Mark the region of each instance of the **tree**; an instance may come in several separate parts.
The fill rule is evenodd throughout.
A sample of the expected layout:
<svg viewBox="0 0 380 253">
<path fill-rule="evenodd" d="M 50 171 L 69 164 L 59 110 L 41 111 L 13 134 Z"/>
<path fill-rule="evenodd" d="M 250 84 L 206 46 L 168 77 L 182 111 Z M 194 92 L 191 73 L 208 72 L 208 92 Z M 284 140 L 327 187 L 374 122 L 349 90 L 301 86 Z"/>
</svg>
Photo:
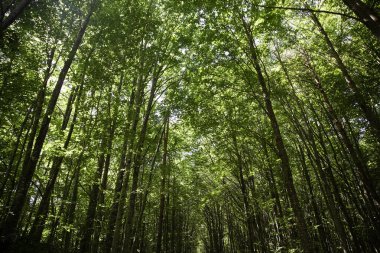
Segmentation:
<svg viewBox="0 0 380 253">
<path fill-rule="evenodd" d="M 169 0 L 129 1 L 125 0 L 67 1 L 2 1 L 0 10 L 2 27 L 0 46 L 0 243 L 4 252 L 95 252 L 99 253 L 176 252 L 378 252 L 380 247 L 379 171 L 379 102 L 380 58 L 378 40 L 367 36 L 376 31 L 376 10 L 376 3 L 356 1 L 306 1 L 302 7 L 288 0 L 277 3 L 273 1 L 177 1 Z"/>
</svg>

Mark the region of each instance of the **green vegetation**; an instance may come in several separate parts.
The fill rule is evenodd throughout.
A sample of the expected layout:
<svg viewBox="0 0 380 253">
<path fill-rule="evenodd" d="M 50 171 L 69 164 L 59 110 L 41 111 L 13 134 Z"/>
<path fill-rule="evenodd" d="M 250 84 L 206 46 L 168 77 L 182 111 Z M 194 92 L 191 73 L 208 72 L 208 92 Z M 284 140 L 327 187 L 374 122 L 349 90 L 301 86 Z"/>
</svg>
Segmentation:
<svg viewBox="0 0 380 253">
<path fill-rule="evenodd" d="M 372 0 L 288 1 L 260 0 L 186 1 L 162 0 L 2 0 L 0 4 L 0 248 L 2 252 L 40 252 L 121 253 L 154 252 L 158 253 L 201 252 L 380 252 L 380 29 L 379 2 Z"/>
</svg>

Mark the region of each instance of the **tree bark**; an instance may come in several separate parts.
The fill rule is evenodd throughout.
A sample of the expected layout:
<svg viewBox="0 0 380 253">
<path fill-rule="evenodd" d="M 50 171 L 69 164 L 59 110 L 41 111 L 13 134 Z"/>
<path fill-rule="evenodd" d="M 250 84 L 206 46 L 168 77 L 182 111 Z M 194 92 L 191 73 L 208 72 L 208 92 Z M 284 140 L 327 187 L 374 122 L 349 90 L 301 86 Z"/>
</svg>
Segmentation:
<svg viewBox="0 0 380 253">
<path fill-rule="evenodd" d="M 120 195 L 114 197 L 118 197 L 117 204 L 117 210 L 113 234 L 112 243 L 112 253 L 117 253 L 122 250 L 122 246 L 120 242 L 122 234 L 122 224 L 126 202 L 130 173 L 135 144 L 137 128 L 139 120 L 140 113 L 144 92 L 144 84 L 142 78 L 137 79 L 138 88 L 137 86 L 135 101 L 132 103 L 135 104 L 135 108 L 133 111 L 131 106 L 130 108 L 132 125 L 130 130 L 125 138 L 129 139 L 128 149 L 128 153 L 126 158 L 126 162 L 123 166 L 125 169 L 122 182 L 121 187 Z M 119 161 L 123 163 L 125 161 Z"/>
<path fill-rule="evenodd" d="M 156 66 L 156 68 L 153 73 L 152 84 L 149 98 L 145 114 L 140 133 L 138 142 L 136 146 L 136 154 L 134 158 L 134 162 L 132 180 L 132 184 L 130 192 L 129 204 L 128 211 L 125 228 L 125 236 L 123 249 L 123 253 L 129 253 L 131 250 L 131 235 L 133 230 L 132 226 L 134 217 L 137 192 L 138 184 L 138 180 L 143 157 L 143 148 L 145 141 L 150 116 L 153 105 L 153 101 L 155 96 L 156 88 L 161 68 Z"/>
<path fill-rule="evenodd" d="M 24 130 L 27 126 L 29 128 L 27 123 L 30 117 L 31 111 L 32 111 L 32 107 L 30 107 L 27 111 L 27 112 L 22 123 L 17 135 L 16 143 L 15 144 L 6 170 L 4 176 L 4 178 L 1 183 L 0 190 L 0 198 L 2 198 L 5 189 L 8 181 L 11 176 L 11 174 L 15 160 L 17 155 Z M 14 173 L 14 177 L 18 176 L 17 175 L 17 166 Z M 20 157 L 22 154 L 23 148 L 20 153 Z M 27 133 L 29 132 L 29 129 L 27 129 Z M 27 138 L 27 134 L 26 134 L 25 138 Z"/>
<path fill-rule="evenodd" d="M 12 10 L 8 16 L 4 19 L 3 20 L 3 15 L 0 21 L 0 34 L 1 34 L 10 26 L 15 22 L 26 8 L 33 0 L 23 0 L 17 4 Z M 4 13 L 1 14 L 4 15 Z"/>
<path fill-rule="evenodd" d="M 98 159 L 98 165 L 97 170 L 95 174 L 94 183 L 93 183 L 89 198 L 89 202 L 86 215 L 85 223 L 82 229 L 82 234 L 80 242 L 80 247 L 79 252 L 84 253 L 91 253 L 91 237 L 93 233 L 93 229 L 94 221 L 96 213 L 98 198 L 100 188 L 99 186 L 105 163 L 105 154 L 103 151 Z M 103 142 L 106 142 L 106 137 L 104 137 Z"/>
<path fill-rule="evenodd" d="M 246 221 L 246 224 L 248 232 L 248 248 L 251 253 L 256 252 L 255 248 L 254 247 L 255 240 L 254 235 L 255 233 L 253 225 L 253 219 L 252 221 L 253 214 L 251 208 L 246 184 L 246 180 L 244 179 L 243 166 L 243 162 L 239 149 L 237 141 L 237 139 L 234 133 L 233 132 L 232 138 L 235 154 L 237 159 L 238 175 L 238 179 L 240 184 L 240 188 L 243 199 L 244 209 L 244 213 Z"/>
<path fill-rule="evenodd" d="M 290 202 L 292 208 L 297 221 L 296 223 L 297 227 L 298 235 L 301 240 L 301 245 L 305 253 L 313 252 L 313 242 L 311 241 L 304 216 L 304 212 L 300 204 L 296 190 L 294 185 L 292 173 L 287 152 L 283 140 L 276 116 L 274 112 L 268 88 L 262 72 L 259 59 L 257 54 L 257 50 L 253 39 L 251 29 L 244 19 L 242 18 L 243 25 L 247 38 L 250 56 L 253 66 L 256 70 L 259 84 L 264 98 L 266 111 L 271 123 L 279 158 L 281 159 L 282 174 L 285 186 Z"/>
<path fill-rule="evenodd" d="M 161 253 L 162 247 L 162 243 L 163 223 L 164 217 L 165 203 L 166 187 L 167 165 L 168 167 L 167 161 L 168 147 L 169 125 L 169 114 L 166 119 L 166 124 L 164 130 L 165 134 L 164 134 L 163 157 L 163 161 L 161 167 L 161 175 L 160 196 L 159 213 L 157 230 L 156 249 L 155 253 Z"/>
<path fill-rule="evenodd" d="M 376 11 L 360 0 L 343 0 L 343 1 L 347 7 L 355 13 L 359 18 L 360 22 L 362 22 L 379 41 L 380 41 L 380 17 L 378 13 Z"/>
<path fill-rule="evenodd" d="M 111 124 L 109 128 L 108 139 L 107 147 L 105 151 L 106 155 L 104 169 L 101 181 L 98 197 L 98 204 L 99 210 L 97 216 L 99 226 L 101 226 L 101 222 L 103 221 L 104 211 L 103 207 L 105 195 L 105 191 L 107 187 L 108 175 L 110 167 L 112 149 L 115 132 L 117 128 L 117 121 L 119 116 L 120 98 L 121 90 L 123 85 L 124 79 L 124 74 L 122 71 L 120 78 L 120 80 L 117 91 L 116 100 L 113 106 L 112 112 L 110 111 L 111 105 L 110 106 L 112 94 L 112 90 L 110 90 L 109 97 L 109 104 L 108 109 L 109 107 L 108 114 L 110 115 L 112 114 L 112 120 Z M 100 232 L 100 228 L 95 228 L 94 241 L 93 245 L 92 252 L 96 253 L 98 249 L 99 240 Z"/>
<path fill-rule="evenodd" d="M 50 171 L 49 180 L 44 193 L 41 200 L 33 225 L 29 234 L 32 241 L 36 243 L 40 241 L 49 209 L 49 204 L 51 195 L 53 191 L 55 183 L 57 179 L 64 157 L 64 155 L 53 157 L 53 164 Z M 77 119 L 79 105 L 83 87 L 83 80 L 80 87 L 73 90 L 68 102 L 65 113 L 61 128 L 61 131 L 65 131 L 67 127 L 72 109 L 72 105 L 76 96 L 77 96 L 75 103 L 75 110 L 68 134 L 64 143 L 63 150 L 67 150 L 72 136 Z M 78 95 L 74 94 L 78 92 Z"/>
<path fill-rule="evenodd" d="M 354 98 L 368 121 L 370 126 L 377 138 L 378 142 L 380 142 L 380 118 L 377 114 L 373 107 L 367 102 L 368 100 L 364 96 L 353 79 L 348 70 L 346 66 L 337 52 L 334 46 L 319 20 L 315 14 L 311 12 L 311 18 L 315 24 L 318 28 L 324 39 L 329 48 L 331 56 L 334 58 L 348 86 L 354 95 Z M 359 0 L 354 0 L 355 2 L 359 2 Z M 345 0 L 348 1 L 352 0 Z"/>
<path fill-rule="evenodd" d="M 28 141 L 27 142 L 27 146 L 24 155 L 23 167 L 27 165 L 25 163 L 29 161 L 30 156 L 32 152 L 33 146 L 38 129 L 41 116 L 43 108 L 45 97 L 46 88 L 48 84 L 49 79 L 51 75 L 52 63 L 56 49 L 54 45 L 50 51 L 47 58 L 47 66 L 44 72 L 44 77 L 43 82 L 32 105 L 33 113 L 32 118 L 32 122 L 30 128 L 30 132 L 27 137 Z M 5 176 L 0 193 L 2 193 L 9 177 Z M 9 174 L 11 170 L 9 166 Z M 16 176 L 15 174 L 14 180 L 16 180 Z M 21 153 L 20 156 L 21 157 L 23 153 Z M 11 162 L 10 165 L 11 166 Z"/>
<path fill-rule="evenodd" d="M 143 217 L 148 199 L 148 195 L 150 191 L 149 192 L 152 183 L 154 172 L 155 165 L 159 154 L 163 138 L 164 138 L 165 131 L 161 129 L 160 129 L 155 139 L 158 138 L 157 146 L 151 164 L 149 172 L 148 180 L 146 188 L 145 188 L 141 202 L 141 206 L 137 223 L 136 231 L 140 231 L 141 228 L 143 228 Z M 137 243 L 133 243 L 132 246 L 132 252 L 136 252 L 136 248 L 138 245 Z M 165 121 L 164 124 L 165 126 Z"/>
<path fill-rule="evenodd" d="M 114 233 L 115 224 L 117 219 L 119 203 L 121 191 L 122 191 L 123 179 L 125 175 L 125 171 L 127 167 L 127 152 L 129 144 L 131 134 L 130 133 L 131 129 L 130 129 L 135 99 L 135 90 L 132 86 L 132 91 L 130 96 L 127 117 L 127 121 L 124 129 L 123 144 L 121 154 L 116 182 L 114 190 L 114 194 L 109 216 L 108 221 L 106 236 L 104 246 L 105 246 L 104 251 L 107 253 L 111 252 L 112 244 Z"/>
<path fill-rule="evenodd" d="M 371 204 L 373 209 L 376 210 L 380 204 L 380 200 L 378 195 L 372 182 L 369 175 L 367 166 L 360 154 L 360 151 L 357 151 L 351 141 L 345 129 L 341 120 L 337 115 L 323 87 L 320 79 L 315 70 L 311 64 L 309 59 L 306 59 L 306 64 L 309 68 L 312 73 L 314 80 L 314 84 L 321 94 L 323 98 L 324 103 L 326 104 L 329 118 L 336 128 L 353 161 L 357 167 L 357 168 L 365 189 L 370 198 Z"/>
<path fill-rule="evenodd" d="M 25 204 L 26 196 L 40 156 L 42 149 L 49 127 L 52 115 L 54 111 L 59 95 L 67 74 L 74 59 L 77 51 L 81 43 L 89 22 L 94 10 L 94 2 L 93 2 L 73 45 L 61 71 L 54 89 L 49 101 L 45 114 L 43 118 L 39 132 L 34 145 L 33 151 L 30 157 L 26 157 L 26 161 L 21 173 L 16 191 L 14 199 L 11 205 L 10 212 L 2 225 L 1 235 L 12 240 L 15 238 L 15 234 L 22 210 Z"/>
<path fill-rule="evenodd" d="M 83 236 L 80 243 L 80 252 L 86 253 L 91 251 L 93 252 L 98 249 L 92 247 L 97 245 L 97 242 L 94 246 L 91 242 L 91 238 L 95 229 L 94 228 L 94 224 L 97 210 L 99 207 L 98 202 L 103 199 L 101 186 L 106 187 L 111 155 L 113 141 L 115 133 L 117 126 L 117 121 L 119 113 L 120 99 L 121 88 L 123 84 L 123 77 L 124 73 L 121 73 L 120 80 L 117 91 L 116 100 L 112 107 L 112 111 L 111 113 L 112 93 L 112 85 L 108 93 L 108 120 L 106 121 L 111 121 L 109 128 L 105 123 L 104 128 L 108 130 L 104 130 L 102 142 L 101 147 L 101 154 L 99 160 L 98 169 L 95 176 L 95 181 L 92 188 L 89 205 L 87 213 L 85 226 L 83 228 Z"/>
</svg>

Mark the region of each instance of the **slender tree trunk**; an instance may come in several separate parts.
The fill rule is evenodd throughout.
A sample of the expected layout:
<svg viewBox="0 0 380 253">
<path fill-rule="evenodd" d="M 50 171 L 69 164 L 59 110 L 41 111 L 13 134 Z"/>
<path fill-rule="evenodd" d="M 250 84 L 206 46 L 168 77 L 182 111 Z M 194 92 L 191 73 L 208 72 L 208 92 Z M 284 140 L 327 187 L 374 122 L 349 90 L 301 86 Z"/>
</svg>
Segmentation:
<svg viewBox="0 0 380 253">
<path fill-rule="evenodd" d="M 300 158 L 303 173 L 307 183 L 309 194 L 311 198 L 311 202 L 314 214 L 316 220 L 316 224 L 318 231 L 319 239 L 322 247 L 323 248 L 318 251 L 328 252 L 329 250 L 327 243 L 328 241 L 326 236 L 328 235 L 322 220 L 322 216 L 319 210 L 313 187 L 308 169 L 306 163 L 306 161 L 303 149 L 299 146 Z"/>
<path fill-rule="evenodd" d="M 164 142 L 163 161 L 161 167 L 161 176 L 160 197 L 159 211 L 158 224 L 157 235 L 156 244 L 156 253 L 160 253 L 162 249 L 162 240 L 163 224 L 165 205 L 166 185 L 167 165 L 168 167 L 167 160 L 168 145 L 169 125 L 169 115 L 168 115 L 166 120 L 166 124 L 164 130 L 165 134 L 164 135 Z"/>
<path fill-rule="evenodd" d="M 344 248 L 347 251 L 349 251 L 348 240 L 342 219 L 339 214 L 339 209 L 333 198 L 331 187 L 329 183 L 330 181 L 322 165 L 320 153 L 319 153 L 313 137 L 311 132 L 309 135 L 310 143 L 312 149 L 312 153 L 307 146 L 308 155 L 310 160 L 314 159 L 316 168 L 319 178 L 321 178 L 320 183 L 324 199 L 326 203 L 327 209 L 333 221 L 334 226 L 340 240 L 340 246 Z M 313 157 L 311 156 L 313 152 Z"/>
<path fill-rule="evenodd" d="M 93 183 L 89 198 L 89 202 L 86 215 L 85 223 L 82 229 L 83 233 L 81 237 L 80 243 L 80 247 L 79 252 L 84 253 L 89 253 L 91 249 L 91 237 L 93 233 L 93 229 L 94 221 L 96 213 L 98 199 L 99 189 L 100 182 L 104 167 L 105 163 L 105 155 L 103 151 L 98 159 L 98 165 L 97 170 L 95 174 L 94 183 Z M 102 141 L 103 143 L 106 142 L 106 136 Z"/>
<path fill-rule="evenodd" d="M 33 0 L 22 0 L 14 7 L 8 16 L 4 19 L 2 18 L 0 21 L 0 35 L 11 25 L 15 22 L 26 8 Z M 4 14 L 3 12 L 2 15 Z"/>
<path fill-rule="evenodd" d="M 243 172 L 243 162 L 238 146 L 237 140 L 235 135 L 233 134 L 232 138 L 235 151 L 235 154 L 237 158 L 237 162 L 239 179 L 242 197 L 243 197 L 244 210 L 246 222 L 248 233 L 248 248 L 250 252 L 256 252 L 254 245 L 255 240 L 254 236 L 255 230 L 254 232 L 253 222 L 252 218 L 253 216 L 251 208 L 246 184 L 246 180 L 244 179 Z"/>
<path fill-rule="evenodd" d="M 358 16 L 360 21 L 365 25 L 376 38 L 380 41 L 380 17 L 378 13 L 376 11 L 360 0 L 343 0 L 346 6 L 350 9 Z"/>
<path fill-rule="evenodd" d="M 78 194 L 78 190 L 80 182 L 80 172 L 82 165 L 86 160 L 84 156 L 87 150 L 89 145 L 89 141 L 94 129 L 97 125 L 98 119 L 99 114 L 96 114 L 95 118 L 90 120 L 88 129 L 86 120 L 82 131 L 86 133 L 81 142 L 81 148 L 82 150 L 79 155 L 76 164 L 73 175 L 73 188 L 70 201 L 66 208 L 64 208 L 65 204 L 62 201 L 61 207 L 59 213 L 64 213 L 62 216 L 63 224 L 69 227 L 73 226 L 75 215 L 75 211 L 77 204 Z M 63 246 L 64 252 L 69 252 L 70 247 L 71 243 L 71 238 L 73 233 L 73 229 L 69 229 L 63 231 L 61 238 L 63 238 Z M 51 244 L 54 238 L 61 215 L 58 215 L 59 218 L 54 221 L 52 225 L 52 231 L 49 236 L 48 243 Z M 63 199 L 67 201 L 70 193 L 71 183 L 71 179 L 66 191 L 65 191 Z M 100 95 L 96 106 L 92 107 L 91 112 L 93 108 L 94 109 L 99 112 L 99 105 L 101 97 Z M 94 97 L 94 92 L 92 92 L 92 100 Z"/>
<path fill-rule="evenodd" d="M 130 194 L 129 204 L 128 211 L 125 228 L 125 236 L 123 250 L 124 253 L 129 253 L 131 250 L 131 234 L 133 230 L 132 226 L 134 217 L 136 200 L 137 193 L 138 181 L 140 170 L 142 164 L 143 152 L 143 148 L 145 141 L 146 134 L 148 129 L 148 125 L 151 112 L 153 106 L 153 102 L 156 90 L 157 83 L 161 68 L 156 66 L 156 68 L 153 74 L 152 84 L 149 98 L 146 111 L 141 130 L 138 142 L 136 146 L 136 154 L 134 160 L 133 172 L 132 179 L 132 184 Z"/>
<path fill-rule="evenodd" d="M 153 177 L 153 173 L 160 149 L 162 141 L 165 131 L 160 129 L 158 133 L 157 132 L 157 137 L 160 136 L 157 145 L 150 168 L 148 180 L 147 185 L 144 191 L 143 197 L 141 202 L 142 202 L 138 219 L 136 231 L 140 231 L 140 230 L 143 225 L 143 217 L 147 202 L 148 198 L 149 191 L 152 183 Z M 132 252 L 136 252 L 136 248 L 138 245 L 137 243 L 133 243 L 132 248 Z M 164 124 L 165 126 L 165 121 Z"/>
<path fill-rule="evenodd" d="M 344 248 L 347 252 L 349 249 L 348 241 L 345 229 L 340 217 L 339 216 L 339 212 L 334 201 L 332 196 L 331 189 L 328 178 L 323 168 L 321 160 L 321 156 L 317 148 L 314 137 L 311 125 L 310 126 L 309 120 L 306 116 L 306 112 L 303 105 L 301 101 L 297 96 L 292 85 L 293 91 L 293 95 L 301 112 L 302 117 L 306 125 L 307 130 L 308 128 L 308 134 L 304 129 L 298 119 L 295 117 L 290 116 L 293 122 L 294 126 L 298 133 L 302 142 L 307 149 L 307 153 L 309 157 L 313 167 L 317 169 L 316 176 L 319 179 L 319 176 L 323 180 L 319 180 L 322 192 L 325 200 L 327 208 L 333 220 L 334 226 L 338 235 L 340 239 L 340 246 Z M 307 169 L 303 152 L 301 147 L 300 149 L 301 163 L 304 169 L 305 177 L 307 180 L 309 183 L 308 177 Z M 326 233 L 327 232 L 320 230 L 324 228 L 322 222 L 318 228 L 320 237 L 325 241 L 327 240 Z M 312 197 L 312 203 L 314 212 L 318 212 L 318 209 L 315 209 L 316 202 L 314 197 Z M 321 215 L 316 213 L 317 222 L 321 223 L 319 222 L 323 219 L 317 217 Z M 312 185 L 308 183 L 309 192 L 312 188 Z M 288 112 L 289 115 L 294 115 L 294 112 Z M 287 102 L 288 107 L 291 108 L 292 106 Z M 311 146 L 312 150 L 311 152 L 308 146 Z M 326 244 L 321 246 L 326 247 Z M 313 161 L 315 161 L 315 166 L 313 162 Z"/>
<path fill-rule="evenodd" d="M 285 227 L 283 223 L 284 215 L 277 186 L 276 180 L 274 175 L 272 166 L 268 152 L 267 145 L 263 139 L 262 144 L 264 150 L 264 154 L 266 158 L 268 161 L 268 169 L 267 167 L 268 172 L 267 175 L 268 181 L 270 188 L 271 196 L 275 201 L 275 207 L 274 209 L 275 213 L 279 220 L 279 226 L 278 230 L 277 230 L 279 234 L 280 242 L 283 246 L 287 247 L 287 242 L 285 237 L 284 228 Z"/>
<path fill-rule="evenodd" d="M 129 139 L 128 149 L 128 153 L 126 159 L 125 170 L 121 187 L 120 195 L 117 204 L 117 212 L 116 216 L 112 241 L 112 253 L 119 253 L 122 249 L 121 241 L 122 231 L 122 223 L 123 219 L 128 187 L 129 180 L 132 161 L 134 150 L 137 129 L 143 97 L 144 91 L 144 84 L 142 78 L 140 78 L 137 81 L 138 86 L 136 91 L 136 95 L 134 103 L 135 104 L 135 108 L 134 112 L 131 108 L 131 118 L 132 124 L 131 129 L 125 137 Z"/>
<path fill-rule="evenodd" d="M 101 181 L 100 189 L 98 198 L 98 202 L 99 210 L 97 215 L 99 225 L 101 225 L 101 221 L 103 220 L 104 212 L 102 206 L 104 202 L 105 192 L 106 186 L 107 188 L 108 175 L 110 167 L 111 157 L 113 142 L 117 125 L 117 121 L 119 116 L 120 98 L 121 91 L 123 84 L 124 76 L 123 72 L 120 77 L 120 80 L 117 91 L 116 100 L 113 106 L 112 112 L 111 112 L 111 104 L 110 106 L 112 95 L 112 90 L 110 90 L 109 95 L 109 104 L 108 108 L 109 108 L 108 114 L 111 115 L 112 114 L 112 120 L 111 124 L 109 128 L 108 139 L 107 147 L 105 152 L 106 154 L 104 169 Z M 98 230 L 100 230 L 95 228 L 94 242 L 92 252 L 97 252 L 98 242 L 100 234 Z"/>
<path fill-rule="evenodd" d="M 38 243 L 41 239 L 42 234 L 49 208 L 50 198 L 54 188 L 54 186 L 58 176 L 64 156 L 62 155 L 53 158 L 53 163 L 52 167 L 50 171 L 49 180 L 44 193 L 37 212 L 33 225 L 29 234 L 31 239 L 34 243 Z M 63 149 L 64 151 L 68 148 L 74 129 L 76 123 L 83 86 L 83 81 L 78 89 L 80 90 L 75 89 L 73 90 L 68 102 L 65 113 L 65 116 L 62 123 L 61 131 L 65 131 L 67 127 L 72 109 L 72 105 L 74 101 L 76 95 L 77 97 L 75 104 L 75 111 L 72 122 L 70 126 L 69 131 L 64 144 Z M 78 95 L 74 94 L 78 92 Z"/>
<path fill-rule="evenodd" d="M 14 147 L 5 173 L 4 178 L 1 183 L 0 190 L 0 198 L 2 198 L 5 188 L 9 178 L 10 178 L 14 163 L 15 160 L 17 155 L 17 152 L 19 149 L 20 144 L 25 127 L 27 127 L 27 123 L 29 119 L 32 109 L 32 107 L 30 107 L 27 112 L 21 125 L 21 126 L 17 135 L 17 139 Z M 14 177 L 16 177 L 18 173 L 14 173 Z M 21 149 L 20 156 L 22 156 L 22 151 Z M 26 131 L 29 132 L 29 131 L 30 130 Z"/>
<path fill-rule="evenodd" d="M 93 238 L 92 251 L 93 253 L 97 253 L 99 249 L 98 250 L 100 240 L 100 236 L 102 227 L 104 220 L 104 216 L 105 212 L 104 208 L 105 196 L 105 191 L 107 187 L 108 177 L 110 166 L 111 158 L 111 154 L 107 153 L 105 161 L 105 166 L 102 177 L 100 188 L 98 199 L 98 210 L 96 219 L 97 219 L 94 226 L 94 234 Z"/>
<path fill-rule="evenodd" d="M 54 188 L 64 157 L 63 155 L 54 157 L 52 167 L 50 171 L 49 180 L 47 185 L 43 196 L 38 209 L 35 220 L 30 232 L 30 236 L 32 241 L 36 243 L 40 241 L 47 216 L 49 208 L 49 204 L 50 198 Z M 82 93 L 83 93 L 84 80 L 87 67 L 88 61 L 93 51 L 91 51 L 88 55 L 85 60 L 85 68 L 81 80 L 81 84 L 72 91 L 67 104 L 61 128 L 62 132 L 66 130 L 72 112 L 73 104 L 75 104 L 75 111 L 73 117 L 63 148 L 63 150 L 67 150 L 72 136 L 77 119 L 79 111 L 79 106 L 81 102 Z"/>
<path fill-rule="evenodd" d="M 365 189 L 370 199 L 370 203 L 373 209 L 377 210 L 380 200 L 378 195 L 368 173 L 368 169 L 366 164 L 360 154 L 355 148 L 350 139 L 340 119 L 337 115 L 321 83 L 320 79 L 315 70 L 308 59 L 306 63 L 311 71 L 313 75 L 315 87 L 320 91 L 327 108 L 330 119 L 333 123 L 337 130 L 340 135 L 343 142 L 350 154 L 354 163 L 356 165 Z"/>
<path fill-rule="evenodd" d="M 81 164 L 83 159 L 83 154 L 82 152 L 78 159 L 77 165 L 75 168 L 73 176 L 73 189 L 69 204 L 68 205 L 66 212 L 66 216 L 64 219 L 64 223 L 65 225 L 69 225 L 73 224 L 74 220 L 74 214 L 77 203 L 80 173 Z M 70 241 L 71 239 L 72 229 L 68 230 L 65 230 L 62 235 L 63 239 L 63 246 L 64 252 L 69 252 L 70 250 Z"/>
<path fill-rule="evenodd" d="M 166 199 L 164 211 L 164 222 L 163 235 L 162 244 L 163 248 L 163 252 L 167 252 L 169 247 L 169 220 L 170 202 L 171 200 L 170 195 L 168 192 L 166 195 Z M 167 190 L 169 190 L 170 186 L 169 187 L 170 177 L 170 170 L 168 170 L 167 181 Z"/>
<path fill-rule="evenodd" d="M 311 13 L 311 17 L 313 21 L 323 36 L 325 41 L 329 48 L 331 56 L 334 58 L 348 86 L 354 94 L 354 98 L 358 104 L 360 108 L 364 114 L 370 125 L 379 142 L 380 142 L 380 118 L 370 104 L 367 103 L 368 99 L 366 99 L 358 87 L 356 83 L 353 79 L 344 63 L 339 55 L 336 50 L 328 35 L 317 17 L 314 13 Z M 360 0 L 344 0 L 350 2 L 360 2 Z M 379 24 L 380 29 L 380 20 L 378 20 Z M 379 200 L 378 196 L 376 200 Z"/>
<path fill-rule="evenodd" d="M 47 58 L 47 66 L 44 73 L 44 79 L 42 84 L 32 105 L 33 112 L 32 123 L 30 127 L 30 132 L 28 137 L 28 141 L 24 156 L 23 167 L 26 166 L 26 162 L 28 162 L 32 152 L 33 146 L 38 129 L 41 116 L 43 108 L 45 97 L 46 88 L 51 74 L 52 64 L 53 59 L 56 49 L 54 46 L 50 51 Z M 3 183 L 2 188 L 2 192 L 4 188 L 9 177 L 6 176 Z M 17 175 L 15 173 L 14 180 L 15 180 Z M 23 156 L 21 152 L 20 157 Z M 9 172 L 11 169 L 9 167 Z"/>
<path fill-rule="evenodd" d="M 314 137 L 314 135 L 309 122 L 306 120 L 309 130 L 309 134 L 310 144 L 313 150 L 314 158 L 311 157 L 311 151 L 308 150 L 308 155 L 311 161 L 314 159 L 316 164 L 317 172 L 322 180 L 320 182 L 326 203 L 327 208 L 333 220 L 334 226 L 339 237 L 341 245 L 347 251 L 351 250 L 349 242 L 349 238 L 345 229 L 342 219 L 339 214 L 339 209 L 341 210 L 346 221 L 348 229 L 353 239 L 353 245 L 351 245 L 355 251 L 361 251 L 359 247 L 362 247 L 361 239 L 357 237 L 357 233 L 353 227 L 353 222 L 349 213 L 344 203 L 343 202 L 339 188 L 332 171 L 332 165 L 329 161 L 325 145 L 325 142 L 320 135 L 319 137 L 322 148 L 325 152 L 325 156 L 323 158 L 317 149 L 316 143 Z M 319 132 L 322 127 L 323 130 L 323 126 L 319 126 Z"/>
<path fill-rule="evenodd" d="M 23 144 L 22 142 L 20 153 L 18 157 L 17 161 L 13 175 L 10 179 L 11 180 L 10 184 L 9 189 L 15 189 L 16 181 L 18 173 L 19 168 L 22 161 L 22 154 L 23 154 L 29 138 L 28 138 L 30 130 L 31 130 L 29 127 L 24 137 Z M 6 204 L 4 205 L 7 209 L 9 207 L 11 199 L 12 199 L 12 194 L 7 194 L 7 195 L 4 202 Z"/>
<path fill-rule="evenodd" d="M 275 139 L 278 155 L 281 160 L 282 173 L 285 186 L 290 202 L 292 208 L 297 221 L 296 223 L 297 227 L 298 235 L 301 240 L 301 244 L 305 253 L 313 252 L 313 245 L 309 234 L 304 216 L 304 212 L 300 204 L 296 190 L 294 185 L 293 178 L 288 156 L 282 137 L 275 113 L 273 109 L 269 91 L 262 72 L 256 49 L 250 28 L 246 22 L 242 19 L 249 46 L 252 62 L 257 73 L 258 81 L 261 87 L 265 102 L 265 106 L 267 114 L 270 120 Z"/>
<path fill-rule="evenodd" d="M 178 230 L 177 221 L 178 220 L 177 215 L 178 198 L 177 191 L 176 177 L 173 170 L 172 181 L 172 201 L 173 203 L 171 209 L 171 225 L 170 248 L 169 252 L 171 253 L 175 253 L 176 251 L 176 246 Z"/>
<path fill-rule="evenodd" d="M 258 238 L 260 242 L 261 252 L 268 252 L 268 247 L 267 249 L 268 241 L 267 243 L 266 238 L 268 235 L 264 227 L 269 226 L 269 225 L 263 218 L 263 212 L 260 210 L 260 206 L 257 200 L 256 185 L 255 177 L 252 175 L 247 175 L 249 173 L 246 173 L 247 178 L 248 178 L 247 183 L 250 189 L 253 206 L 252 212 L 254 225 L 256 225 L 256 232 L 257 232 L 255 236 L 258 237 Z"/>
<path fill-rule="evenodd" d="M 101 154 L 99 159 L 98 168 L 95 177 L 95 181 L 92 187 L 90 198 L 89 206 L 87 212 L 86 218 L 86 222 L 83 228 L 83 235 L 80 242 L 80 252 L 86 253 L 91 251 L 92 244 L 91 243 L 91 238 L 93 234 L 94 230 L 94 225 L 96 214 L 98 207 L 98 202 L 100 198 L 102 176 L 103 175 L 105 185 L 107 177 L 110 163 L 110 158 L 112 149 L 112 145 L 115 132 L 117 125 L 117 121 L 119 113 L 120 99 L 121 88 L 123 83 L 123 72 L 120 78 L 120 80 L 117 91 L 117 98 L 114 104 L 113 108 L 113 112 L 111 112 L 112 89 L 111 88 L 108 94 L 108 116 L 110 121 L 112 116 L 112 119 L 110 127 L 105 126 L 103 127 L 108 128 L 108 131 L 104 130 L 101 148 Z"/>
<path fill-rule="evenodd" d="M 82 40 L 95 7 L 93 2 L 73 45 L 61 71 L 50 99 L 44 116 L 41 125 L 41 127 L 34 145 L 33 151 L 30 157 L 26 157 L 26 161 L 21 173 L 16 191 L 15 196 L 10 209 L 10 213 L 2 224 L 1 235 L 9 239 L 8 240 L 14 240 L 16 234 L 15 234 L 22 210 L 24 206 L 28 190 L 38 162 L 49 127 L 52 115 L 54 111 L 59 95 L 67 74 Z"/>
<path fill-rule="evenodd" d="M 125 175 L 125 171 L 127 166 L 127 152 L 131 134 L 130 133 L 131 129 L 130 128 L 133 115 L 133 110 L 135 99 L 135 90 L 132 86 L 132 91 L 130 97 L 127 117 L 127 121 L 124 129 L 123 144 L 121 154 L 116 182 L 114 190 L 114 195 L 113 200 L 110 211 L 108 222 L 107 229 L 104 246 L 105 246 L 104 251 L 107 253 L 111 252 L 113 238 L 115 225 L 117 219 L 119 202 L 120 198 L 120 194 L 122 190 L 123 179 Z"/>
</svg>

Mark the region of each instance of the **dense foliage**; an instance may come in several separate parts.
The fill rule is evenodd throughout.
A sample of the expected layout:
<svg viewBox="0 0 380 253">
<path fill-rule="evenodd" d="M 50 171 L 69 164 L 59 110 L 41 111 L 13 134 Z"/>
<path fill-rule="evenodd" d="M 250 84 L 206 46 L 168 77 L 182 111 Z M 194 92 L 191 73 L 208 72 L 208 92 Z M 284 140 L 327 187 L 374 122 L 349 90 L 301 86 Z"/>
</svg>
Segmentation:
<svg viewBox="0 0 380 253">
<path fill-rule="evenodd" d="M 380 252 L 380 22 L 378 1 L 344 0 L 317 1 L 229 0 L 218 1 L 130 0 L 2 0 L 0 4 L 0 247 L 3 252 L 86 252 L 98 253 L 136 252 Z"/>
</svg>

